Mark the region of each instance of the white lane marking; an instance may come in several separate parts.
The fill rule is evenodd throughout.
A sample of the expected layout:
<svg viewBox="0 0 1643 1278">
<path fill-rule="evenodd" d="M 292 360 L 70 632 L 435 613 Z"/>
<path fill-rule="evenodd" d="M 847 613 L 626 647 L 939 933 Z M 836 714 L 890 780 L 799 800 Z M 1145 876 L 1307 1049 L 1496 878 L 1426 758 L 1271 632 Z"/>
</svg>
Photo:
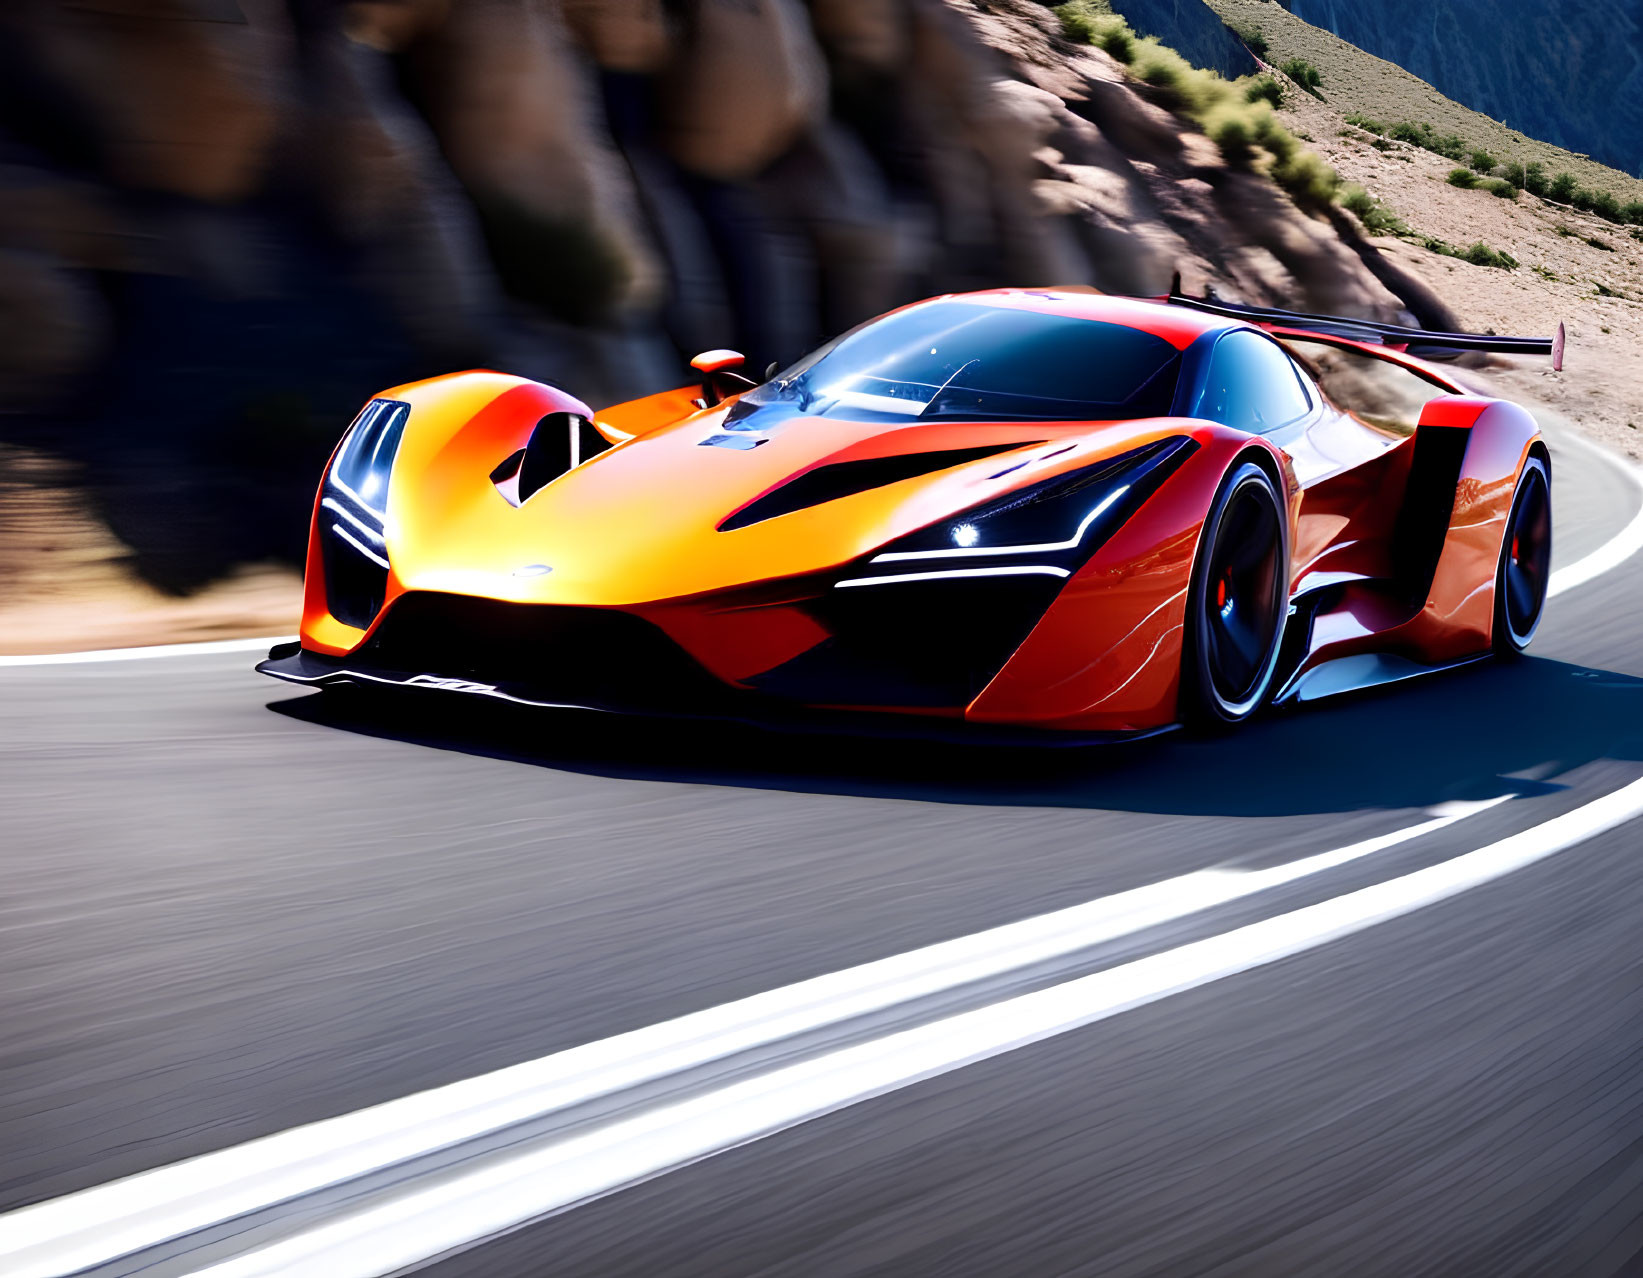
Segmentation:
<svg viewBox="0 0 1643 1278">
<path fill-rule="evenodd" d="M 260 1209 L 610 1094 L 816 1030 L 1010 972 L 1317 874 L 1430 834 L 1514 797 L 1510 795 L 1480 802 L 1440 804 L 1430 819 L 1338 849 L 1256 871 L 1211 868 L 812 979 L 464 1081 L 236 1146 L 0 1216 L 0 1271 L 15 1278 L 37 1278 L 74 1272 Z"/>
<path fill-rule="evenodd" d="M 1643 506 L 1633 519 L 1618 533 L 1598 548 L 1574 563 L 1553 571 L 1548 585 L 1548 598 L 1587 583 L 1615 568 L 1643 548 Z M 1590 452 L 1602 457 L 1631 480 L 1634 489 L 1643 497 L 1643 472 L 1626 460 L 1593 442 L 1572 434 L 1560 435 L 1560 440 L 1572 440 Z"/>
<path fill-rule="evenodd" d="M 265 650 L 276 644 L 296 641 L 296 634 L 260 637 L 49 654 L 0 655 L 0 667 L 22 667 L 111 662 L 180 656 L 205 655 Z"/>
<path fill-rule="evenodd" d="M 426 1188 L 409 1181 L 386 1200 L 314 1225 L 293 1236 L 196 1272 L 210 1278 L 257 1278 L 324 1273 L 330 1278 L 376 1278 L 483 1241 L 521 1225 L 867 1100 L 1133 1009 L 1297 954 L 1458 895 L 1553 855 L 1643 814 L 1642 779 L 1573 811 L 1474 851 L 1379 884 L 1069 982 L 833 1052 L 522 1152 Z"/>
</svg>

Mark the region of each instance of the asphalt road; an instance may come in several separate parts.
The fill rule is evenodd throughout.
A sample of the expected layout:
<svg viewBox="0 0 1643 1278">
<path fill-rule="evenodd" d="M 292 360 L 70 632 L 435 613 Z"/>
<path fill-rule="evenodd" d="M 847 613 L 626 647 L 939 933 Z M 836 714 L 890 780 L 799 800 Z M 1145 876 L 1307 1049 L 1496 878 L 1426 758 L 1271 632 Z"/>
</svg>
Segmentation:
<svg viewBox="0 0 1643 1278">
<path fill-rule="evenodd" d="M 1643 555 L 1552 601 L 1533 656 L 1267 719 L 1224 741 L 1168 738 L 1117 752 L 981 750 L 452 708 L 438 695 L 386 712 L 272 685 L 239 654 L 0 671 L 0 1212 L 847 967 L 1201 869 L 1269 867 L 1411 824 L 1437 803 L 1517 797 L 1383 854 L 1127 936 L 1021 988 L 1159 951 L 1436 863 L 1572 810 L 1643 775 Z M 564 1213 L 434 1267 L 453 1274 L 1605 1274 L 1643 1270 L 1643 821 L 1457 897 L 1318 948 L 885 1095 Z M 1582 450 L 1556 450 L 1557 562 L 1569 563 L 1616 532 L 1637 509 L 1630 483 Z"/>
</svg>

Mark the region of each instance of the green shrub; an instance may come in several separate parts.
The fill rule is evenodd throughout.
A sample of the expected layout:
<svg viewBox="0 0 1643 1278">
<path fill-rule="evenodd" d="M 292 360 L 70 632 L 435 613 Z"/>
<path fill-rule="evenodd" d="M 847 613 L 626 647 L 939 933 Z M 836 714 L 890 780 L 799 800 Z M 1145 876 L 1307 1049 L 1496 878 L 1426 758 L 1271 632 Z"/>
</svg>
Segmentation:
<svg viewBox="0 0 1643 1278">
<path fill-rule="evenodd" d="M 1129 65 L 1136 56 L 1137 38 L 1124 20 L 1116 15 L 1097 24 L 1094 43 L 1104 52 L 1122 64 Z"/>
<path fill-rule="evenodd" d="M 1561 172 L 1551 179 L 1546 194 L 1549 199 L 1562 203 L 1572 203 L 1578 188 L 1578 182 L 1574 175 L 1567 172 Z"/>
<path fill-rule="evenodd" d="M 1570 197 L 1570 203 L 1577 209 L 1581 211 L 1591 211 L 1596 197 L 1596 193 L 1586 188 L 1577 188 Z"/>
<path fill-rule="evenodd" d="M 1312 95 L 1321 99 L 1319 91 L 1323 83 L 1321 72 L 1311 63 L 1298 57 L 1292 57 L 1281 64 L 1279 69 L 1299 86 Z"/>
<path fill-rule="evenodd" d="M 1476 172 L 1487 175 L 1492 172 L 1496 165 L 1496 159 L 1491 153 L 1484 149 L 1478 148 L 1470 151 L 1468 161 L 1471 168 Z"/>
<path fill-rule="evenodd" d="M 1466 261 L 1477 265 L 1509 270 L 1515 269 L 1520 264 L 1510 254 L 1495 250 L 1480 241 L 1465 250 L 1460 250 L 1439 238 L 1427 236 L 1421 239 L 1422 246 L 1432 252 Z"/>
<path fill-rule="evenodd" d="M 1540 161 L 1534 161 L 1524 166 L 1520 174 L 1523 187 L 1535 196 L 1542 197 L 1547 195 L 1550 185 L 1544 166 Z"/>
<path fill-rule="evenodd" d="M 1474 265 L 1493 267 L 1510 270 L 1517 268 L 1518 262 L 1507 253 L 1493 249 L 1480 241 L 1469 247 L 1462 256 L 1467 261 Z"/>
<path fill-rule="evenodd" d="M 1390 138 L 1417 146 L 1458 162 L 1466 161 L 1469 148 L 1457 134 L 1438 134 L 1428 122 L 1401 122 L 1391 126 L 1385 132 Z"/>
<path fill-rule="evenodd" d="M 1283 106 L 1284 94 L 1282 87 L 1272 75 L 1261 74 L 1244 82 L 1245 99 L 1250 102 L 1266 101 L 1270 106 L 1277 108 Z"/>
<path fill-rule="evenodd" d="M 1500 198 L 1516 200 L 1519 189 L 1514 182 L 1500 178 L 1495 178 L 1482 182 L 1481 187 L 1490 193 Z"/>
<path fill-rule="evenodd" d="M 1256 128 L 1248 110 L 1234 104 L 1224 104 L 1213 109 L 1203 121 L 1204 133 L 1213 141 L 1228 164 L 1238 167 L 1248 167 L 1255 160 Z"/>
<path fill-rule="evenodd" d="M 1478 179 L 1475 173 L 1467 168 L 1454 168 L 1447 176 L 1448 183 L 1457 187 L 1465 189 L 1472 189 L 1478 185 Z"/>
<path fill-rule="evenodd" d="M 1102 18 L 1111 16 L 1111 9 L 1101 0 L 1068 0 L 1052 9 L 1061 22 L 1063 33 L 1068 39 L 1083 43 L 1095 44 L 1096 25 Z"/>
<path fill-rule="evenodd" d="M 1345 186 L 1341 189 L 1339 200 L 1341 205 L 1361 218 L 1374 203 L 1374 199 L 1366 189 L 1358 184 L 1354 183 Z"/>
<path fill-rule="evenodd" d="M 1456 134 L 1439 134 L 1427 127 L 1425 148 L 1447 158 L 1460 159 L 1465 149 L 1465 142 Z"/>
<path fill-rule="evenodd" d="M 1096 46 L 1119 62 L 1129 64 L 1135 57 L 1137 38 L 1124 19 L 1110 10 L 1104 0 L 1070 0 L 1052 9 L 1061 20 L 1064 35 L 1071 39 Z"/>
<path fill-rule="evenodd" d="M 1228 28 L 1243 42 L 1256 57 L 1264 60 L 1270 49 L 1268 39 L 1260 27 L 1247 24 L 1227 23 Z"/>
<path fill-rule="evenodd" d="M 1172 109 L 1181 110 L 1188 106 L 1187 73 L 1191 69 L 1179 55 L 1154 40 L 1138 40 L 1131 66 L 1139 80 L 1161 91 L 1159 95 Z"/>
<path fill-rule="evenodd" d="M 1621 210 L 1623 221 L 1633 225 L 1643 225 L 1643 200 L 1634 200 L 1624 205 Z"/>
<path fill-rule="evenodd" d="M 1407 234 L 1409 228 L 1395 213 L 1360 185 L 1351 184 L 1342 188 L 1339 195 L 1339 203 L 1356 216 L 1366 231 L 1373 235 L 1388 234 Z"/>
<path fill-rule="evenodd" d="M 1355 112 L 1349 114 L 1344 117 L 1346 123 L 1372 133 L 1384 136 L 1388 134 L 1387 126 L 1379 121 L 1360 113 Z"/>
<path fill-rule="evenodd" d="M 1151 38 L 1136 40 L 1135 54 L 1130 66 L 1131 73 L 1156 90 L 1156 95 L 1165 105 L 1202 125 L 1211 111 L 1228 103 L 1242 103 L 1250 110 L 1269 110 L 1264 104 L 1249 105 L 1239 88 L 1213 71 L 1195 67 L 1174 50 Z"/>
<path fill-rule="evenodd" d="M 1275 165 L 1288 165 L 1293 163 L 1298 155 L 1303 152 L 1297 137 L 1287 130 L 1269 109 L 1257 108 L 1254 113 L 1253 120 L 1257 141 L 1271 156 Z"/>
<path fill-rule="evenodd" d="M 1609 191 L 1593 191 L 1585 193 L 1589 196 L 1589 211 L 1606 220 L 1618 223 L 1624 220 L 1620 200 Z"/>
<path fill-rule="evenodd" d="M 1290 158 L 1275 163 L 1271 171 L 1272 178 L 1288 192 L 1298 205 L 1304 208 L 1321 209 L 1331 202 L 1340 183 L 1336 172 L 1314 152 L 1297 149 Z"/>
</svg>

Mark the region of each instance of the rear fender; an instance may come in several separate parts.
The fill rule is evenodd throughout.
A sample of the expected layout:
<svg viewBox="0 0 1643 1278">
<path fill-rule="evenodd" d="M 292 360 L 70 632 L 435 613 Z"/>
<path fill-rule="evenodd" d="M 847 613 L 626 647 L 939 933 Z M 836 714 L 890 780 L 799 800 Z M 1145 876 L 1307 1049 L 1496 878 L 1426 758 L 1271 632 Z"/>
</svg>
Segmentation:
<svg viewBox="0 0 1643 1278">
<path fill-rule="evenodd" d="M 1415 454 L 1389 550 L 1398 590 L 1392 591 L 1367 584 L 1347 587 L 1339 601 L 1313 620 L 1308 650 L 1289 682 L 1293 689 L 1300 676 L 1332 660 L 1367 653 L 1389 653 L 1428 666 L 1445 665 L 1487 653 L 1491 648 L 1496 576 L 1502 541 L 1517 480 L 1530 452 L 1541 436 L 1531 414 L 1511 402 L 1470 396 L 1442 396 L 1425 406 L 1414 442 Z"/>
<path fill-rule="evenodd" d="M 1502 542 L 1518 477 L 1540 432 L 1531 414 L 1512 402 L 1475 397 L 1443 397 L 1428 403 L 1419 428 L 1463 428 L 1469 431 L 1443 540 L 1423 607 L 1399 638 L 1411 655 L 1430 662 L 1455 660 L 1486 651 L 1491 647 L 1495 586 Z"/>
</svg>

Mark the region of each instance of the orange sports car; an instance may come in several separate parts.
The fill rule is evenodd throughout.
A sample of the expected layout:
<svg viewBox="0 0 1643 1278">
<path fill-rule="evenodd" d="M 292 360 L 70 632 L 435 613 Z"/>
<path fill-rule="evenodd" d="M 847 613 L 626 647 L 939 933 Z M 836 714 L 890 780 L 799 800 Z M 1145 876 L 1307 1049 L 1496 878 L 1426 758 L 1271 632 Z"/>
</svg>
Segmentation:
<svg viewBox="0 0 1643 1278">
<path fill-rule="evenodd" d="M 1182 297 L 1131 300 L 1078 289 L 1013 289 L 937 297 L 874 319 L 759 381 L 732 351 L 697 357 L 700 383 L 595 411 L 562 390 L 499 372 L 467 372 L 389 389 L 362 410 L 330 459 L 313 512 L 300 643 L 277 646 L 259 670 L 304 685 L 366 684 L 607 711 L 832 720 L 820 711 L 877 712 L 879 723 L 1081 740 L 1146 734 L 1183 722 L 1237 724 L 1270 702 L 1304 701 L 1523 649 L 1534 635 L 1546 597 L 1551 533 L 1549 456 L 1533 418 L 1517 404 L 1471 394 L 1430 362 L 1466 349 L 1561 355 L 1563 340 L 1431 332 Z"/>
</svg>

